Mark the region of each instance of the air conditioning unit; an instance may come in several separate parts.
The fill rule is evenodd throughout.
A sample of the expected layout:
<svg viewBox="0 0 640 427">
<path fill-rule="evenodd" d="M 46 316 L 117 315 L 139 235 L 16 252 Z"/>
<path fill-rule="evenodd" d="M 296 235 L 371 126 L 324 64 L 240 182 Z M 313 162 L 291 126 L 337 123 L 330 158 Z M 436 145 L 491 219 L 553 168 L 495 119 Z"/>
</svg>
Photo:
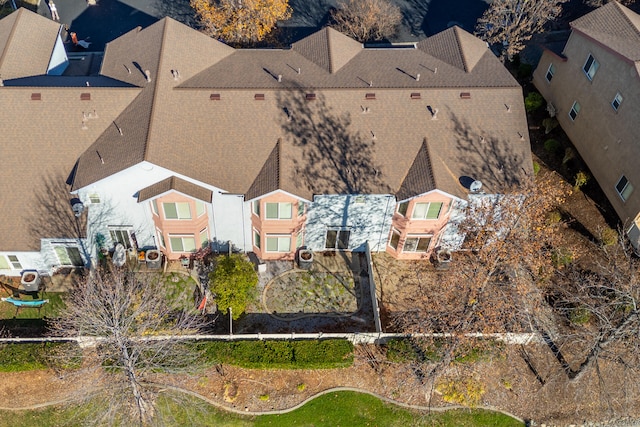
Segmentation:
<svg viewBox="0 0 640 427">
<path fill-rule="evenodd" d="M 149 250 L 146 250 L 145 257 L 146 264 L 149 269 L 158 269 L 162 267 L 162 263 L 163 257 L 162 253 L 159 250 L 153 249 Z"/>
<path fill-rule="evenodd" d="M 36 270 L 24 270 L 21 275 L 21 284 L 23 288 L 27 291 L 31 292 L 35 292 L 39 290 L 40 282 L 41 284 L 41 277 Z"/>
</svg>

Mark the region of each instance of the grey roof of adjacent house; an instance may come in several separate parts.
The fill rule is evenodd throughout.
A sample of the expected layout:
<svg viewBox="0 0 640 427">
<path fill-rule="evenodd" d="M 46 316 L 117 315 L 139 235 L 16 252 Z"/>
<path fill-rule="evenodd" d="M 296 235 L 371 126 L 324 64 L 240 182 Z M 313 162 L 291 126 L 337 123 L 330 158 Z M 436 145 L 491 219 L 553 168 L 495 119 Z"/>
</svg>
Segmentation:
<svg viewBox="0 0 640 427">
<path fill-rule="evenodd" d="M 10 220 L 0 224 L 0 249 L 35 249 L 39 233 L 24 234 L 28 220 L 20 220 L 20 202 L 38 205 L 36 184 L 52 174 L 65 175 L 74 168 L 72 190 L 80 189 L 145 160 L 222 190 L 252 198 L 280 189 L 310 200 L 314 194 L 380 193 L 411 197 L 436 188 L 463 198 L 468 191 L 459 183 L 463 175 L 484 181 L 486 191 L 498 191 L 531 175 L 531 159 L 521 87 L 482 42 L 455 26 L 410 48 L 368 48 L 331 29 L 324 29 L 294 44 L 291 49 L 236 50 L 167 17 L 144 29 L 135 29 L 107 45 L 100 73 L 87 88 L 79 78 L 61 77 L 58 84 L 42 70 L 17 76 L 0 88 L 0 105 L 7 111 L 19 108 L 21 113 L 8 124 L 1 155 L 10 164 L 4 175 L 16 183 L 0 199 Z M 18 21 L 35 31 L 48 28 L 52 22 L 38 16 Z M 1 31 L 8 26 L 0 20 L 0 41 L 4 50 L 13 45 Z M 139 189 L 143 199 L 160 190 L 155 188 Z M 25 47 L 21 59 L 26 70 L 29 50 Z M 40 101 L 30 101 L 30 93 L 40 93 Z M 81 93 L 91 92 L 91 99 L 81 101 Z"/>
<path fill-rule="evenodd" d="M 142 202 L 151 199 L 168 192 L 174 190 L 202 201 L 209 203 L 212 201 L 212 191 L 190 182 L 174 176 L 172 176 L 159 182 L 140 190 L 138 194 L 138 202 Z"/>
<path fill-rule="evenodd" d="M 582 17 L 572 22 L 571 25 L 572 29 L 581 32 L 611 49 L 633 62 L 640 61 L 640 16 L 624 6 L 615 1 L 609 3 Z"/>
</svg>

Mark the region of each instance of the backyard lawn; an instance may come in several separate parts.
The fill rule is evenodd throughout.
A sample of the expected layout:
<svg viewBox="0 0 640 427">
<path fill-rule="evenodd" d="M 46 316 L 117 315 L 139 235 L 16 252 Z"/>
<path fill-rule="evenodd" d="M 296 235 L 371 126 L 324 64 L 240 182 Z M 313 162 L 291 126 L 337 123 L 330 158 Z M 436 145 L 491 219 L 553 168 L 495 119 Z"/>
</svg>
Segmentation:
<svg viewBox="0 0 640 427">
<path fill-rule="evenodd" d="M 501 414 L 478 410 L 455 410 L 441 413 L 435 412 L 428 414 L 411 411 L 385 403 L 370 395 L 352 392 L 335 392 L 317 398 L 297 410 L 282 415 L 242 416 L 220 410 L 196 399 L 179 396 L 179 404 L 172 400 L 165 398 L 160 399 L 160 415 L 164 425 L 231 426 L 359 426 L 425 426 L 452 427 L 495 426 L 501 427 L 524 426 L 520 422 Z M 0 427 L 24 427 L 36 425 L 43 427 L 62 425 L 83 425 L 83 418 L 87 416 L 88 411 L 86 406 L 74 406 L 70 407 L 55 407 L 34 411 L 0 411 Z"/>
<path fill-rule="evenodd" d="M 43 305 L 41 309 L 26 307 L 21 307 L 16 314 L 16 307 L 8 302 L 0 301 L 0 320 L 17 318 L 18 319 L 41 319 L 47 317 L 49 318 L 56 317 L 64 307 L 63 297 L 63 293 L 45 292 L 40 294 L 42 299 L 48 299 L 49 303 Z M 32 300 L 32 296 L 22 295 L 20 298 L 27 301 Z M 0 296 L 5 297 L 11 296 L 3 290 L 0 290 Z"/>
</svg>

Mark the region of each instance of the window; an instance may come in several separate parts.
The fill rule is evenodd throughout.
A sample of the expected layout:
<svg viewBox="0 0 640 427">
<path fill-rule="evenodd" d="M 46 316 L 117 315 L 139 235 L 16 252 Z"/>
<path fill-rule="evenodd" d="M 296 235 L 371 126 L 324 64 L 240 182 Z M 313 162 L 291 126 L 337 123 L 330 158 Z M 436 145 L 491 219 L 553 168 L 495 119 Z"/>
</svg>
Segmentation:
<svg viewBox="0 0 640 427">
<path fill-rule="evenodd" d="M 350 230 L 329 229 L 326 234 L 325 247 L 327 249 L 348 249 L 349 247 Z"/>
<path fill-rule="evenodd" d="M 195 252 L 196 248 L 195 239 L 193 235 L 184 235 L 180 236 L 174 235 L 170 235 L 169 237 L 171 249 L 172 252 Z"/>
<path fill-rule="evenodd" d="M 428 219 L 432 220 L 438 218 L 443 205 L 443 202 L 430 202 L 428 203 L 416 203 L 413 210 L 412 219 Z"/>
<path fill-rule="evenodd" d="M 8 255 L 9 262 L 10 262 L 14 270 L 15 269 L 22 269 L 22 268 L 21 264 L 18 259 L 17 256 L 13 255 Z"/>
<path fill-rule="evenodd" d="M 619 93 L 617 93 L 613 100 L 611 104 L 614 110 L 617 111 L 621 104 L 623 99 L 622 95 Z"/>
<path fill-rule="evenodd" d="M 254 246 L 258 248 L 259 250 L 261 247 L 261 236 L 259 232 L 258 231 L 254 229 Z"/>
<path fill-rule="evenodd" d="M 298 210 L 298 217 L 303 216 L 305 212 L 305 205 L 304 203 L 299 201 L 297 204 Z"/>
<path fill-rule="evenodd" d="M 163 203 L 164 213 L 166 219 L 191 219 L 191 215 L 189 203 L 185 202 L 175 202 L 170 203 Z"/>
<path fill-rule="evenodd" d="M 549 66 L 549 67 L 545 76 L 547 81 L 550 82 L 551 82 L 555 72 L 555 67 L 553 63 L 552 62 Z"/>
<path fill-rule="evenodd" d="M 101 203 L 100 196 L 96 193 L 90 193 L 89 196 L 89 200 L 91 204 L 97 204 Z"/>
<path fill-rule="evenodd" d="M 252 211 L 255 215 L 260 216 L 260 202 L 259 200 L 255 200 L 252 204 Z"/>
<path fill-rule="evenodd" d="M 576 119 L 577 116 L 580 111 L 580 105 L 577 101 L 575 102 L 574 102 L 569 113 L 569 115 L 572 121 Z"/>
<path fill-rule="evenodd" d="M 615 187 L 618 193 L 622 199 L 623 201 L 627 201 L 633 190 L 633 186 L 624 175 L 619 179 L 619 180 Z"/>
<path fill-rule="evenodd" d="M 406 217 L 409 202 L 403 202 L 398 205 L 398 207 L 397 212 L 401 215 Z"/>
<path fill-rule="evenodd" d="M 80 267 L 84 266 L 84 262 L 77 247 L 63 246 L 55 246 L 54 249 L 59 260 L 61 266 L 69 266 Z"/>
<path fill-rule="evenodd" d="M 200 245 L 201 247 L 205 247 L 209 244 L 209 240 L 208 229 L 206 228 L 202 230 L 201 230 L 199 234 L 200 241 Z"/>
<path fill-rule="evenodd" d="M 591 81 L 595 75 L 599 67 L 599 64 L 591 54 L 590 53 L 583 67 L 583 71 L 584 71 L 588 79 Z"/>
<path fill-rule="evenodd" d="M 292 219 L 292 203 L 288 202 L 282 202 L 280 203 L 266 203 L 266 219 Z"/>
<path fill-rule="evenodd" d="M 130 230 L 125 228 L 119 228 L 117 229 L 110 229 L 110 235 L 112 240 L 115 244 L 120 243 L 127 249 L 134 247 L 131 242 L 130 234 Z"/>
<path fill-rule="evenodd" d="M 162 248 L 166 248 L 166 244 L 164 236 L 161 230 L 160 229 L 156 229 L 159 239 L 160 245 Z"/>
<path fill-rule="evenodd" d="M 196 201 L 196 211 L 197 217 L 199 217 L 205 214 L 205 204 L 203 201 L 197 200 Z"/>
<path fill-rule="evenodd" d="M 423 253 L 427 251 L 429 247 L 431 239 L 431 236 L 423 236 L 409 235 L 406 239 L 403 246 L 403 252 Z"/>
<path fill-rule="evenodd" d="M 158 207 L 157 200 L 153 200 L 151 203 L 151 207 L 153 212 L 156 216 L 159 216 L 158 209 Z"/>
<path fill-rule="evenodd" d="M 395 250 L 397 250 L 400 237 L 400 233 L 397 230 L 393 229 L 392 232 L 391 236 L 389 240 L 389 246 L 393 248 Z"/>
<path fill-rule="evenodd" d="M 290 252 L 291 244 L 291 236 L 280 236 L 266 235 L 266 252 L 275 252 L 286 253 Z"/>
<path fill-rule="evenodd" d="M 5 257 L 0 255 L 0 270 L 5 270 L 10 269 L 9 263 L 8 263 L 6 258 Z"/>
<path fill-rule="evenodd" d="M 359 195 L 354 198 L 354 204 L 364 204 L 366 203 L 366 199 L 365 196 L 361 195 Z"/>
</svg>

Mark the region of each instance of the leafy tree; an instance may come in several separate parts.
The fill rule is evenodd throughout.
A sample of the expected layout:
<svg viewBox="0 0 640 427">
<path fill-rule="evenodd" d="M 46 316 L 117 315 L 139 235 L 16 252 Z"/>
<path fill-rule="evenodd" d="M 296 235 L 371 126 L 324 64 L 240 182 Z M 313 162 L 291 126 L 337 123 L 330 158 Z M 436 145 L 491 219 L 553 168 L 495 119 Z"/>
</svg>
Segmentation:
<svg viewBox="0 0 640 427">
<path fill-rule="evenodd" d="M 524 42 L 530 39 L 534 34 L 542 32 L 546 23 L 555 19 L 561 11 L 561 4 L 568 0 L 493 0 L 488 8 L 478 20 L 476 26 L 476 34 L 486 41 L 491 44 L 498 44 L 502 46 L 502 54 L 505 58 L 511 58 L 524 48 Z"/>
<path fill-rule="evenodd" d="M 386 0 L 343 0 L 338 4 L 338 8 L 332 12 L 333 27 L 337 30 L 361 42 L 386 39 L 394 35 L 402 19 L 402 15 L 399 7 Z"/>
<path fill-rule="evenodd" d="M 191 347 L 174 338 L 196 332 L 204 325 L 203 317 L 179 310 L 167 296 L 167 284 L 156 275 L 137 274 L 127 271 L 116 271 L 110 272 L 95 270 L 74 288 L 65 302 L 66 306 L 61 316 L 53 321 L 53 329 L 64 336 L 75 338 L 79 336 L 87 337 L 90 350 L 84 362 L 85 375 L 98 375 L 94 385 L 101 387 L 100 404 L 95 407 L 103 412 L 92 416 L 96 424 L 116 423 L 146 425 L 151 423 L 161 415 L 156 409 L 156 401 L 159 390 L 158 386 L 149 383 L 149 377 L 156 372 L 185 372 L 193 369 L 196 364 L 197 356 Z M 63 356 L 68 358 L 77 357 L 76 353 Z"/>
<path fill-rule="evenodd" d="M 211 290 L 215 295 L 216 302 L 219 309 L 224 312 L 231 308 L 232 310 L 232 316 L 234 320 L 238 319 L 245 311 L 247 303 L 254 300 L 258 278 L 252 263 L 240 254 L 233 254 L 222 259 L 210 275 Z"/>
<path fill-rule="evenodd" d="M 291 9 L 287 0 L 190 0 L 191 7 L 195 10 L 197 18 L 205 33 L 229 43 L 245 45 L 262 41 L 274 28 L 279 20 L 285 20 L 291 17 Z"/>
</svg>

